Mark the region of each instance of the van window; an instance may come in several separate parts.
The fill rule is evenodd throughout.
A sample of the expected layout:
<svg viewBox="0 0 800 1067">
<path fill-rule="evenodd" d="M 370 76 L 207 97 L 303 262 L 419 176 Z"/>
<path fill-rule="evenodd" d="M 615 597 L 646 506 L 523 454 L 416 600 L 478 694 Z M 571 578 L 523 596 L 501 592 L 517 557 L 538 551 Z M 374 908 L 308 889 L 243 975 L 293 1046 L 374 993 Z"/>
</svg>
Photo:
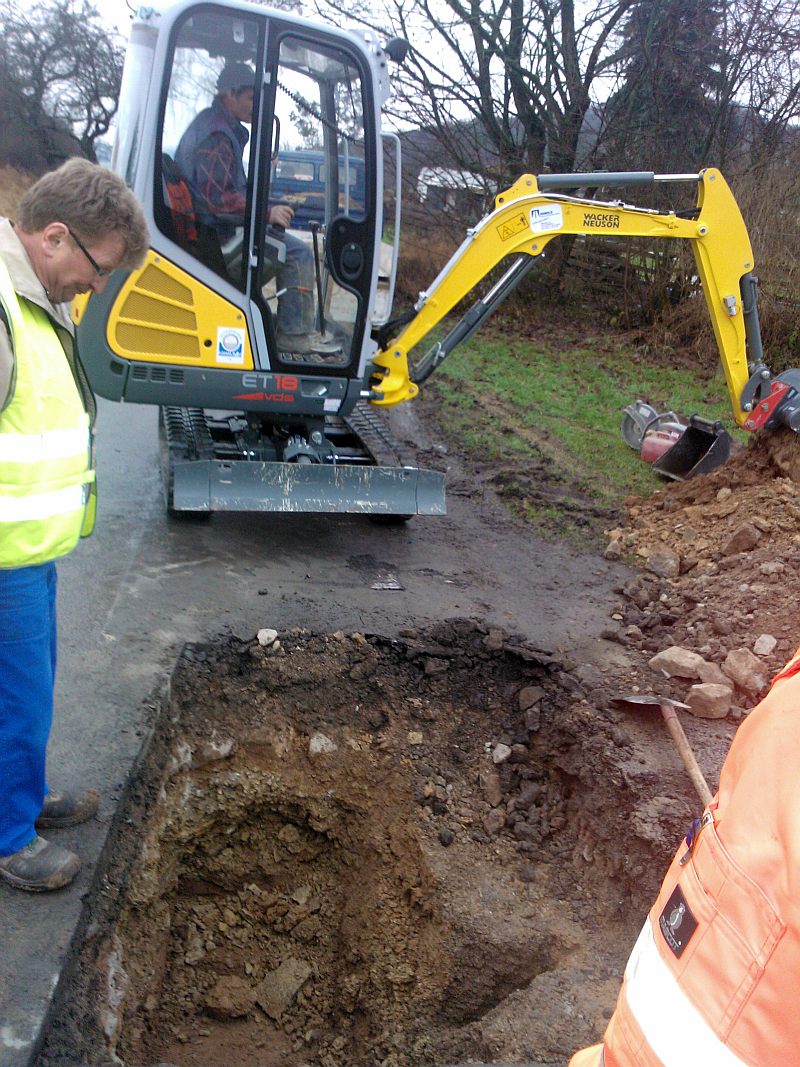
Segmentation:
<svg viewBox="0 0 800 1067">
<path fill-rule="evenodd" d="M 275 172 L 275 179 L 290 182 L 294 182 L 309 183 L 314 181 L 315 177 L 313 162 L 306 162 L 278 157 Z"/>
</svg>

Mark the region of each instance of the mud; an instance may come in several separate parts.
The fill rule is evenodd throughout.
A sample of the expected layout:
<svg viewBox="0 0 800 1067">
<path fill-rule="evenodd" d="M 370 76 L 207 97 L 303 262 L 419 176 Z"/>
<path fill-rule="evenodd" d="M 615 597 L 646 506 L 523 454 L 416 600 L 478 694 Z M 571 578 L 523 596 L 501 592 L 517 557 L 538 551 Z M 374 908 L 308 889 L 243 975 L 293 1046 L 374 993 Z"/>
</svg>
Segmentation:
<svg viewBox="0 0 800 1067">
<path fill-rule="evenodd" d="M 614 1000 L 621 968 L 654 890 L 663 858 L 690 820 L 694 803 L 681 768 L 651 749 L 656 725 L 603 707 L 618 681 L 598 667 L 571 664 L 512 635 L 466 620 L 388 639 L 379 635 L 288 633 L 186 648 L 152 743 L 118 817 L 116 839 L 100 892 L 90 904 L 82 948 L 38 1062 L 40 1067 L 80 1063 L 240 1067 L 483 1062 L 564 1062 L 576 1046 L 601 1032 Z"/>
</svg>

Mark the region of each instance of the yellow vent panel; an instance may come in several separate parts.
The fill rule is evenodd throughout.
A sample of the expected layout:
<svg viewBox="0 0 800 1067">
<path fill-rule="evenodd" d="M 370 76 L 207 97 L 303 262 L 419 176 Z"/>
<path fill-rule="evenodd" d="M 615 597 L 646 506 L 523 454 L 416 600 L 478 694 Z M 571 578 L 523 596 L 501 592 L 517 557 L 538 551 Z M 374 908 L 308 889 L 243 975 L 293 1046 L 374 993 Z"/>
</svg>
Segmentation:
<svg viewBox="0 0 800 1067">
<path fill-rule="evenodd" d="M 193 301 L 193 293 L 191 287 L 180 283 L 174 276 L 163 267 L 166 261 L 157 259 L 158 266 L 149 263 L 142 269 L 136 282 L 136 288 L 150 292 L 165 300 L 169 300 L 191 306 Z"/>
<path fill-rule="evenodd" d="M 193 311 L 162 301 L 147 296 L 140 292 L 132 291 L 126 299 L 122 307 L 120 315 L 121 319 L 133 319 L 145 322 L 160 323 L 174 329 L 179 329 L 196 333 L 197 329 L 197 318 Z"/>
<path fill-rule="evenodd" d="M 134 325 L 118 322 L 115 333 L 116 348 L 121 351 L 137 353 L 136 359 L 157 362 L 166 362 L 173 358 L 182 362 L 189 360 L 195 363 L 199 360 L 200 352 L 196 336 L 170 332 L 144 326 L 140 324 Z"/>
<path fill-rule="evenodd" d="M 109 311 L 107 322 L 107 342 L 112 351 L 120 357 L 142 362 L 180 365 L 188 363 L 202 367 L 232 369 L 252 369 L 254 365 L 244 312 L 214 290 L 151 249 L 144 266 L 127 278 Z"/>
</svg>

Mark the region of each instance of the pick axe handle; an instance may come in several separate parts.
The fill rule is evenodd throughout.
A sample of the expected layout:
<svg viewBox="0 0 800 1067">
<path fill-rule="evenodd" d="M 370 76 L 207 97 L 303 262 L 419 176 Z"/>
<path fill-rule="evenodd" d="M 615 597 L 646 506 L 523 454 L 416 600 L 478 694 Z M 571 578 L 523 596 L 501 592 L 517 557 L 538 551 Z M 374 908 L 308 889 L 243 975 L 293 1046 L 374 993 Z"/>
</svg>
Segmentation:
<svg viewBox="0 0 800 1067">
<path fill-rule="evenodd" d="M 704 806 L 708 805 L 712 799 L 712 794 L 699 766 L 683 729 L 678 719 L 674 707 L 668 704 L 661 704 L 661 712 L 689 776 Z"/>
</svg>

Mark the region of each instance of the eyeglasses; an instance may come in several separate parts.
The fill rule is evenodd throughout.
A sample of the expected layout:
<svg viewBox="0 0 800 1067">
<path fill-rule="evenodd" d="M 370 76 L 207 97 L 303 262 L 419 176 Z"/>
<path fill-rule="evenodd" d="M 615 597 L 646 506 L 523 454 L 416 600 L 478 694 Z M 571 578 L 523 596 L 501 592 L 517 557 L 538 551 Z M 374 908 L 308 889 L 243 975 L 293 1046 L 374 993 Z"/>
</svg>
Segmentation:
<svg viewBox="0 0 800 1067">
<path fill-rule="evenodd" d="M 86 258 L 99 278 L 104 278 L 109 276 L 112 272 L 109 268 L 101 267 L 73 231 L 68 227 L 66 227 L 71 238 Z"/>
</svg>

